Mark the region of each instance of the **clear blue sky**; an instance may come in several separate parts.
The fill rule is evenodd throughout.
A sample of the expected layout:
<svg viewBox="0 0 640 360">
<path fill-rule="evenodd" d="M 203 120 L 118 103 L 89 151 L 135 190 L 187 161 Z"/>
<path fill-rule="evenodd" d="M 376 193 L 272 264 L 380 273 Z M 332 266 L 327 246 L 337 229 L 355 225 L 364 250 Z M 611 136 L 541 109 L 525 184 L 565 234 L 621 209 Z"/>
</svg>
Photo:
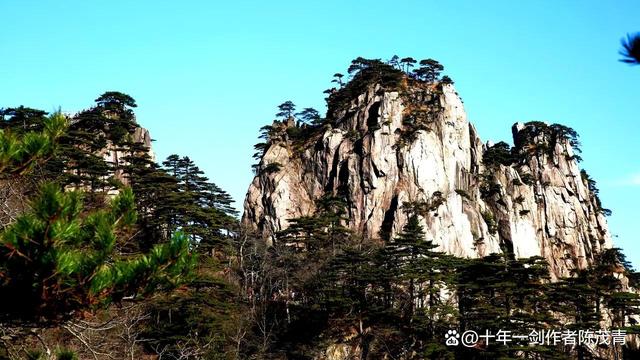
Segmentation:
<svg viewBox="0 0 640 360">
<path fill-rule="evenodd" d="M 160 158 L 172 153 L 191 156 L 214 181 L 232 194 L 240 206 L 251 178 L 252 150 L 260 126 L 272 122 L 277 104 L 290 99 L 300 107 L 324 108 L 322 91 L 330 86 L 331 74 L 344 71 L 354 57 L 388 58 L 394 55 L 439 59 L 454 81 L 483 140 L 511 140 L 510 127 L 516 121 L 540 120 L 572 126 L 582 135 L 584 166 L 599 183 L 603 204 L 614 211 L 609 223 L 616 245 L 621 246 L 636 266 L 640 268 L 640 242 L 638 238 L 640 191 L 640 150 L 637 144 L 640 97 L 640 66 L 634 68 L 618 62 L 619 39 L 628 32 L 640 31 L 640 1 L 620 1 L 288 1 L 172 1 L 0 0 L 0 107 L 23 105 L 51 110 L 59 107 L 71 113 L 92 105 L 93 99 L 106 90 L 120 90 L 133 96 L 138 103 L 138 122 L 150 129 Z"/>
</svg>

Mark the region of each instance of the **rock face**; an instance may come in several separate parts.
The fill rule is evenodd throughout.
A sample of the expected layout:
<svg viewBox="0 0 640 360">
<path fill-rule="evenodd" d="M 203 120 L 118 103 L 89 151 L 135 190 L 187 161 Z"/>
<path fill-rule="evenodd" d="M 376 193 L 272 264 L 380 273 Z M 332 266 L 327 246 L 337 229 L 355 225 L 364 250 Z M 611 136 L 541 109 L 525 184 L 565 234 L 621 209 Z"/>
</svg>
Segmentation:
<svg viewBox="0 0 640 360">
<path fill-rule="evenodd" d="M 373 85 L 343 110 L 330 114 L 328 124 L 300 144 L 285 138 L 270 142 L 260 162 L 258 173 L 247 191 L 242 222 L 265 236 L 266 241 L 277 241 L 276 233 L 287 228 L 289 219 L 314 213 L 314 201 L 327 192 L 343 194 L 348 202 L 348 227 L 367 238 L 390 240 L 401 230 L 408 218 L 402 204 L 419 203 L 425 205 L 421 218 L 428 236 L 443 251 L 463 257 L 476 257 L 509 250 L 517 257 L 543 256 L 549 263 L 552 278 L 568 275 L 571 269 L 586 267 L 600 249 L 611 247 L 611 238 L 597 198 L 581 175 L 570 140 L 565 137 L 550 137 L 543 123 L 513 126 L 515 150 L 521 160 L 516 164 L 484 164 L 483 157 L 489 146 L 481 142 L 474 127 L 469 123 L 461 101 L 452 85 L 398 91 L 384 91 Z M 424 127 L 414 127 L 416 108 L 422 113 Z M 278 125 L 286 128 L 297 125 L 283 122 Z"/>
<path fill-rule="evenodd" d="M 142 127 L 137 127 L 132 135 L 133 139 L 133 142 L 141 144 L 147 149 L 151 160 L 155 161 L 155 154 L 152 148 L 152 139 L 148 130 Z M 104 160 L 118 168 L 122 165 L 124 165 L 124 161 L 122 159 L 127 155 L 119 150 L 111 144 L 108 144 L 106 148 L 101 153 Z M 128 179 L 123 175 L 121 170 L 117 170 L 114 175 L 119 180 L 125 184 L 128 184 Z"/>
</svg>

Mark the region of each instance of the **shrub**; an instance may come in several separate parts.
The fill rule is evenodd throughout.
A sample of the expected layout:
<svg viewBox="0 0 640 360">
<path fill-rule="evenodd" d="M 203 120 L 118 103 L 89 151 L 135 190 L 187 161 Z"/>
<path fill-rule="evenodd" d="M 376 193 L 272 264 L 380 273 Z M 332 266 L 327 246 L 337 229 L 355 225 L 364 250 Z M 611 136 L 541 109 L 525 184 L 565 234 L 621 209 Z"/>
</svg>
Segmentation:
<svg viewBox="0 0 640 360">
<path fill-rule="evenodd" d="M 522 156 L 526 154 L 546 154 L 553 157 L 555 147 L 558 142 L 567 141 L 576 153 L 581 153 L 579 136 L 575 130 L 569 127 L 559 124 L 548 125 L 543 122 L 537 121 L 532 121 L 526 123 L 524 128 L 515 135 L 515 150 Z M 575 155 L 570 158 L 581 162 L 581 156 Z M 526 153 L 521 150 L 527 149 Z"/>
<path fill-rule="evenodd" d="M 279 172 L 281 170 L 282 166 L 281 164 L 277 162 L 267 164 L 262 170 L 261 173 L 269 175 L 268 174 Z"/>
<path fill-rule="evenodd" d="M 510 146 L 506 143 L 501 141 L 490 147 L 484 152 L 483 157 L 483 163 L 488 167 L 500 165 L 508 166 L 517 161 Z"/>
<path fill-rule="evenodd" d="M 493 176 L 489 175 L 482 175 L 480 179 L 480 190 L 481 198 L 486 199 L 491 197 L 497 194 L 500 194 L 502 188 L 500 184 L 498 184 Z"/>
<path fill-rule="evenodd" d="M 493 235 L 497 233 L 498 228 L 494 215 L 489 211 L 484 211 L 483 213 L 482 211 L 482 216 L 488 228 L 489 233 Z"/>
<path fill-rule="evenodd" d="M 78 360 L 78 356 L 72 351 L 67 349 L 62 349 L 57 352 L 56 357 L 57 360 Z"/>
<path fill-rule="evenodd" d="M 470 200 L 471 200 L 471 196 L 464 190 L 460 189 L 456 189 L 455 192 L 462 197 L 467 199 Z"/>
<path fill-rule="evenodd" d="M 535 178 L 532 174 L 528 173 L 519 174 L 520 176 L 521 181 L 525 184 L 530 186 L 535 184 Z"/>
<path fill-rule="evenodd" d="M 362 94 L 366 92 L 369 87 L 378 84 L 385 90 L 397 90 L 401 87 L 402 81 L 405 76 L 403 72 L 385 63 L 378 59 L 365 59 L 360 57 L 353 60 L 348 72 L 353 76 L 352 80 L 338 90 L 332 91 L 327 99 L 328 114 L 333 116 L 336 112 L 345 108 L 352 101 Z"/>
</svg>

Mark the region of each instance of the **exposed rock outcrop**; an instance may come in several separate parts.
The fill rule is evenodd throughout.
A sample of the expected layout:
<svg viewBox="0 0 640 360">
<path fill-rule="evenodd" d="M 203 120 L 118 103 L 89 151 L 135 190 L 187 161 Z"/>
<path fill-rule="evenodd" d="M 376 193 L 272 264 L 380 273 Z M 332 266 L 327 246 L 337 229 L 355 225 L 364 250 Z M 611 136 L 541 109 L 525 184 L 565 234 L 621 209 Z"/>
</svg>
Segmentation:
<svg viewBox="0 0 640 360">
<path fill-rule="evenodd" d="M 274 234 L 288 227 L 289 219 L 313 213 L 315 200 L 327 192 L 343 194 L 348 202 L 349 227 L 367 238 L 389 239 L 399 232 L 408 219 L 402 205 L 410 202 L 422 202 L 426 210 L 422 217 L 428 235 L 443 251 L 463 257 L 477 257 L 510 249 L 517 257 L 542 256 L 548 261 L 553 278 L 569 275 L 570 269 L 586 267 L 601 248 L 611 247 L 611 238 L 598 201 L 581 175 L 570 139 L 562 136 L 549 136 L 543 123 L 513 125 L 514 141 L 519 162 L 515 164 L 484 164 L 483 155 L 487 149 L 468 120 L 461 101 L 452 84 L 411 88 L 400 91 L 384 91 L 373 85 L 346 108 L 329 115 L 325 125 L 303 141 L 294 142 L 285 138 L 269 143 L 259 165 L 258 173 L 249 188 L 244 205 L 243 223 L 256 229 L 269 241 L 277 241 Z"/>
<path fill-rule="evenodd" d="M 143 145 L 148 150 L 148 154 L 153 161 L 156 160 L 154 152 L 152 148 L 152 139 L 148 130 L 142 127 L 136 127 L 132 135 L 132 141 Z M 105 161 L 112 164 L 117 168 L 119 168 L 123 165 L 125 165 L 123 159 L 127 155 L 110 144 L 100 153 Z M 114 176 L 119 180 L 125 184 L 129 182 L 123 174 L 121 170 L 116 170 Z"/>
</svg>

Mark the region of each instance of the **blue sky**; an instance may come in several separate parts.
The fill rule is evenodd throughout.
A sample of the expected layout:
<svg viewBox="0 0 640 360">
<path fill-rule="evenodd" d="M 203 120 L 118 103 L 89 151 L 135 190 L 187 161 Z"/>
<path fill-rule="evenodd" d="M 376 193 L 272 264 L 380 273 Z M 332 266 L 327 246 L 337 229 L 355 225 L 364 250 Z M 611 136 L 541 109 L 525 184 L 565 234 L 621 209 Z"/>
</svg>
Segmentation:
<svg viewBox="0 0 640 360">
<path fill-rule="evenodd" d="M 74 112 L 92 105 L 93 99 L 106 90 L 120 90 L 133 96 L 138 102 L 138 121 L 153 132 L 156 153 L 162 158 L 172 153 L 190 156 L 241 205 L 251 177 L 252 151 L 260 127 L 272 121 L 278 104 L 290 99 L 300 107 L 324 108 L 322 91 L 329 87 L 332 73 L 344 72 L 354 57 L 388 58 L 395 55 L 438 59 L 455 82 L 470 117 L 484 140 L 511 140 L 510 127 L 515 121 L 537 120 L 562 123 L 575 128 L 582 135 L 584 166 L 598 182 L 604 205 L 614 211 L 609 223 L 616 245 L 640 268 L 640 242 L 637 237 L 640 196 L 640 151 L 637 145 L 640 96 L 640 67 L 631 67 L 618 62 L 619 39 L 628 32 L 640 31 L 640 2 L 636 1 L 352 1 L 160 1 L 0 0 L 0 107 L 21 105 Z"/>
</svg>

